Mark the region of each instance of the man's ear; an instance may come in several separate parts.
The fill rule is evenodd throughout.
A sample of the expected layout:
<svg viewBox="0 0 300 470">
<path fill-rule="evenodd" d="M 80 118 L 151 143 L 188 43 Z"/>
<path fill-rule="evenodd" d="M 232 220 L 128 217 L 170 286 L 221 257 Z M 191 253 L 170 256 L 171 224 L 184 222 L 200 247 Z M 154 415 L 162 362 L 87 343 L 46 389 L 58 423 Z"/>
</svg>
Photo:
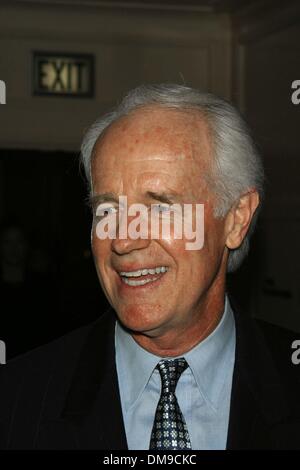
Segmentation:
<svg viewBox="0 0 300 470">
<path fill-rule="evenodd" d="M 251 221 L 256 210 L 259 204 L 259 195 L 256 190 L 252 190 L 241 196 L 238 202 L 233 206 L 229 212 L 226 217 L 226 221 L 225 226 L 227 236 L 226 237 L 226 246 L 230 249 L 235 249 L 239 247 L 244 239 L 249 228 Z"/>
</svg>

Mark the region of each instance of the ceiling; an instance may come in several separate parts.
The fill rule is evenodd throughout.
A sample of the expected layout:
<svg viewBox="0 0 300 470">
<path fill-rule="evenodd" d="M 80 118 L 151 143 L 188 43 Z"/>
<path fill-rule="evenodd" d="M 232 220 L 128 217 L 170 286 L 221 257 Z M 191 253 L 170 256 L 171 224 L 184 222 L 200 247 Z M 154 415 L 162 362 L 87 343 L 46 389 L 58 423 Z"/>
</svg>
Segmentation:
<svg viewBox="0 0 300 470">
<path fill-rule="evenodd" d="M 211 12 L 219 11 L 228 12 L 234 12 L 247 7 L 251 8 L 253 6 L 264 6 L 276 3 L 276 0 L 195 0 L 11 0 L 6 2 L 9 3 L 46 4 L 85 5 L 94 6 L 139 8 L 181 10 L 195 10 Z M 285 0 L 285 4 L 289 2 L 289 0 Z"/>
</svg>

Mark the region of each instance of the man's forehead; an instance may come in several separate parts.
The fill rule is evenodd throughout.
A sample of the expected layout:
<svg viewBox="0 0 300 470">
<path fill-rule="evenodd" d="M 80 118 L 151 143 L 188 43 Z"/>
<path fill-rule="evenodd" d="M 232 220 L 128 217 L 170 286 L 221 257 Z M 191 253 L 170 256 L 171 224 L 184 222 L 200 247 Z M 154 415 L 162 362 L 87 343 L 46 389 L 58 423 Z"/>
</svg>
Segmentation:
<svg viewBox="0 0 300 470">
<path fill-rule="evenodd" d="M 178 180 L 188 179 L 191 185 L 191 175 L 198 179 L 207 169 L 211 151 L 206 128 L 200 130 L 191 114 L 187 115 L 189 122 L 187 126 L 185 118 L 180 111 L 156 108 L 152 110 L 138 110 L 130 116 L 115 122 L 99 141 L 94 150 L 92 165 L 92 174 L 94 178 L 104 180 L 111 179 L 116 180 L 118 173 L 139 175 L 139 181 L 142 175 L 151 171 L 159 172 L 161 176 Z M 174 117 L 179 119 L 174 126 L 171 121 Z M 160 119 L 151 119 L 157 115 Z M 166 129 L 165 133 L 160 129 Z M 149 122 L 147 116 L 151 117 Z"/>
<path fill-rule="evenodd" d="M 129 170 L 126 176 L 118 171 L 103 172 L 97 175 L 93 179 L 93 195 L 104 194 L 108 194 L 108 198 L 114 199 L 120 194 L 133 194 L 141 199 L 145 199 L 159 195 L 166 197 L 170 201 L 164 201 L 171 203 L 186 200 L 186 202 L 196 197 L 206 189 L 206 178 L 204 172 L 194 172 L 184 173 L 184 166 L 183 171 L 171 173 L 163 170 L 159 172 L 149 171 L 138 172 Z M 110 197 L 114 193 L 114 198 Z"/>
<path fill-rule="evenodd" d="M 137 150 L 134 154 L 124 151 L 122 158 L 122 162 L 120 163 L 126 164 L 127 169 L 136 166 L 136 164 L 141 162 L 143 165 L 143 170 L 148 173 L 152 170 L 159 172 L 166 172 L 171 171 L 176 168 L 177 162 L 182 163 L 183 167 L 184 167 L 186 160 L 192 158 L 192 154 L 187 154 L 181 151 L 177 151 L 163 152 L 158 150 L 157 152 L 151 152 L 151 156 L 150 154 L 144 151 L 138 152 Z M 115 164 L 115 160 L 119 157 L 115 154 L 111 153 L 110 155 L 110 159 L 105 166 L 105 171 L 114 172 Z M 100 165 L 103 169 L 103 166 L 100 162 Z M 178 171 L 183 171 L 179 169 Z"/>
<path fill-rule="evenodd" d="M 208 140 L 209 136 L 209 127 L 205 119 L 199 112 L 157 107 L 149 107 L 138 109 L 112 123 L 97 143 L 100 148 L 104 144 L 114 145 L 118 140 L 129 141 L 133 139 L 135 144 L 139 144 L 142 142 L 156 142 L 169 144 L 173 141 L 180 142 L 193 142 L 199 144 L 204 140 Z"/>
</svg>

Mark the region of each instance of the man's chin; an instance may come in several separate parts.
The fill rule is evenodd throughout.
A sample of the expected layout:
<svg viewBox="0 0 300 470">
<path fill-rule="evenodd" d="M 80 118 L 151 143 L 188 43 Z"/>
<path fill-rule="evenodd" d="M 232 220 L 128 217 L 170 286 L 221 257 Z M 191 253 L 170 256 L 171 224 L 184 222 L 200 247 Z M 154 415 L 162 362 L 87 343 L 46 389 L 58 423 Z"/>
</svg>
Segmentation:
<svg viewBox="0 0 300 470">
<path fill-rule="evenodd" d="M 133 313 L 129 315 L 118 314 L 119 321 L 126 330 L 131 333 L 136 335 L 155 336 L 157 335 L 163 326 L 161 318 L 154 319 L 152 314 L 150 317 L 149 315 L 133 314 Z"/>
</svg>

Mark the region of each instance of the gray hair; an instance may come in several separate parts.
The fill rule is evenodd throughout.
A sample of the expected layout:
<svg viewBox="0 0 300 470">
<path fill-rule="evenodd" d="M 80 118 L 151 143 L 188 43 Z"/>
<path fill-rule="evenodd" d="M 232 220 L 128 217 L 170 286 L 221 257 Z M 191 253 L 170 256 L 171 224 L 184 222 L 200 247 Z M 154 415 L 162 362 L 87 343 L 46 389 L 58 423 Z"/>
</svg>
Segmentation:
<svg viewBox="0 0 300 470">
<path fill-rule="evenodd" d="M 89 185 L 91 185 L 91 162 L 95 143 L 105 130 L 113 123 L 122 117 L 128 115 L 139 108 L 154 106 L 190 112 L 198 111 L 206 120 L 210 129 L 213 153 L 214 157 L 208 178 L 210 186 L 216 196 L 217 202 L 214 213 L 216 217 L 224 217 L 234 203 L 238 201 L 240 196 L 253 189 L 257 190 L 262 201 L 263 195 L 264 171 L 260 156 L 248 126 L 238 111 L 228 102 L 212 94 L 202 92 L 185 86 L 173 84 L 161 84 L 157 85 L 143 85 L 134 89 L 127 94 L 115 110 L 95 121 L 85 134 L 81 148 L 81 159 Z M 228 260 L 227 271 L 234 271 L 239 267 L 249 250 L 249 240 L 254 230 L 258 214 L 258 209 L 253 218 L 247 234 L 239 248 L 230 251 Z"/>
</svg>

